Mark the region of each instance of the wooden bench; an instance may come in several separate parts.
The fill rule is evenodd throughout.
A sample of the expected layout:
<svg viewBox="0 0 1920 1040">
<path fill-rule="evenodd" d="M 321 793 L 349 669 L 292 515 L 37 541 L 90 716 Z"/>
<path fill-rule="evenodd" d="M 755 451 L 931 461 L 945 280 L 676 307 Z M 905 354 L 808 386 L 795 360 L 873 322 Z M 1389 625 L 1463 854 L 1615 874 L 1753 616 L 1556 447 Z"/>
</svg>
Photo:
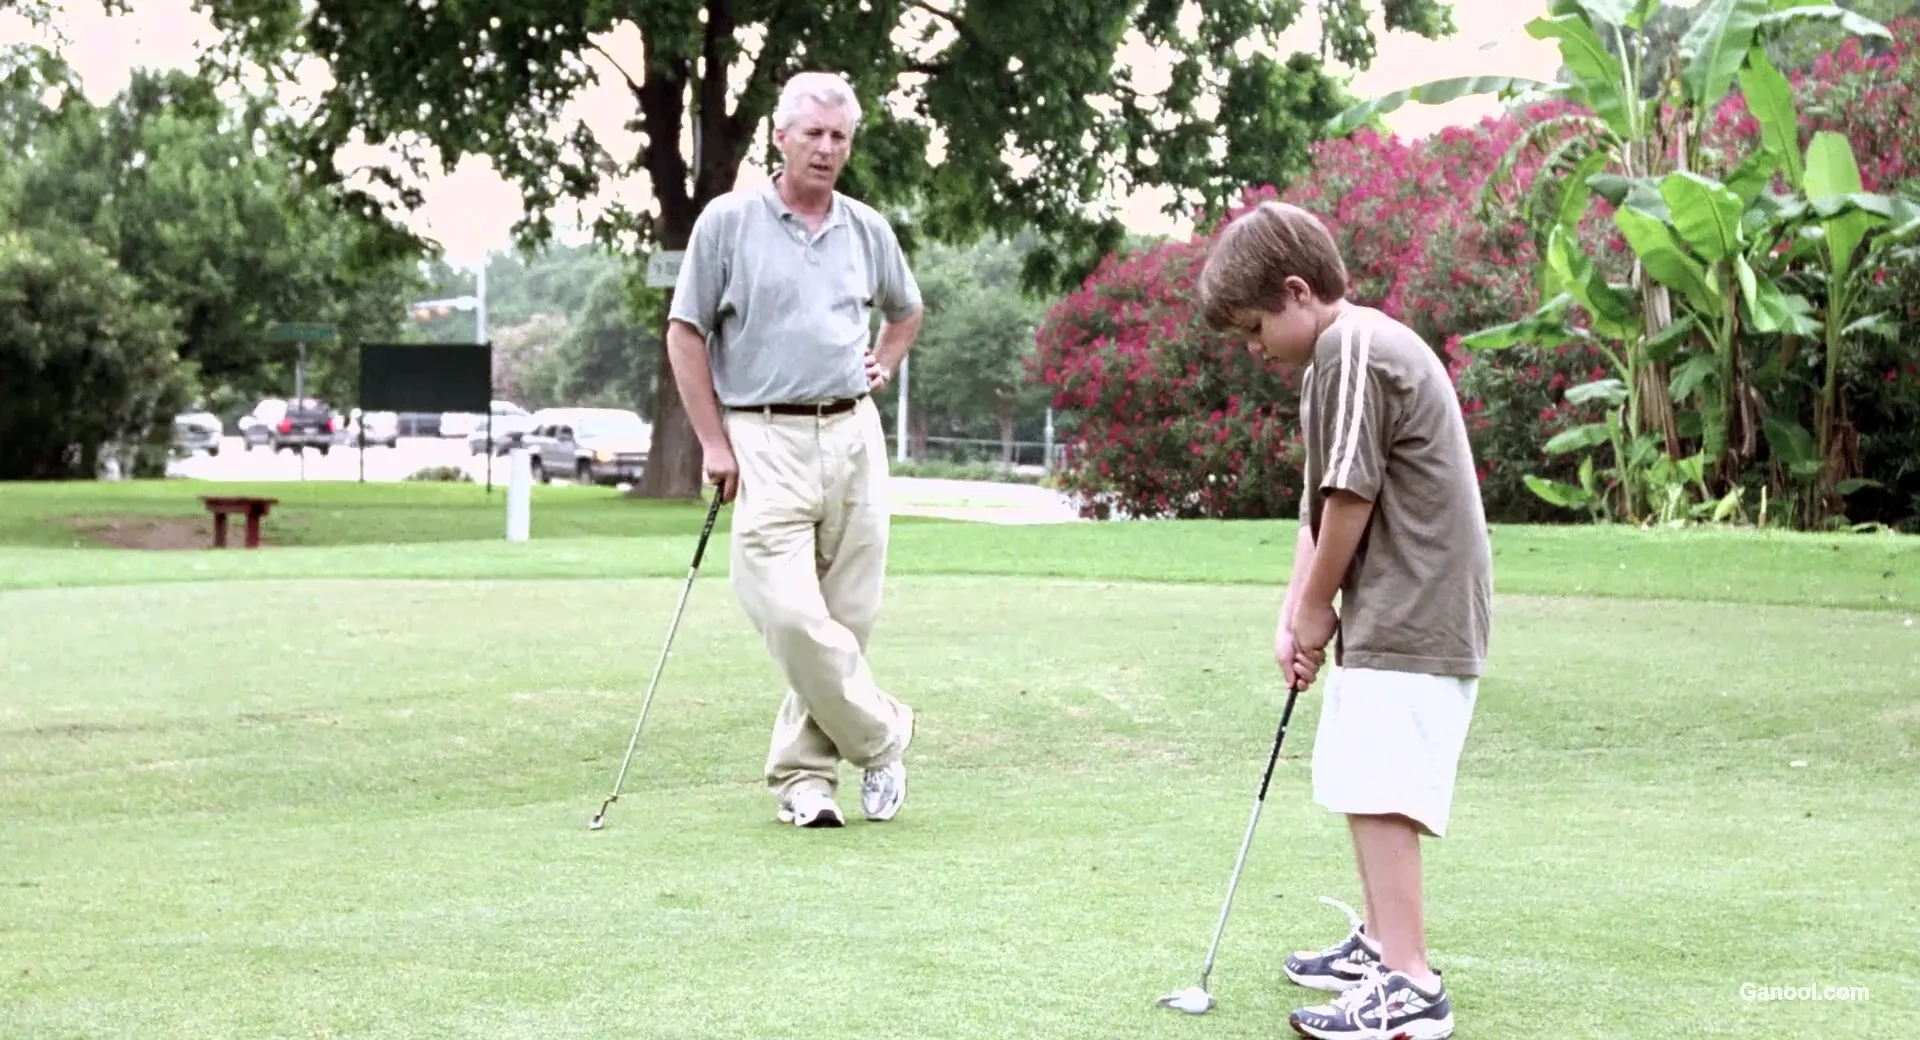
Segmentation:
<svg viewBox="0 0 1920 1040">
<path fill-rule="evenodd" d="M 215 548 L 224 548 L 227 543 L 228 517 L 234 514 L 244 514 L 246 518 L 245 548 L 257 548 L 260 543 L 261 521 L 277 503 L 278 499 L 241 496 L 198 496 L 214 519 L 214 535 L 213 544 Z"/>
</svg>

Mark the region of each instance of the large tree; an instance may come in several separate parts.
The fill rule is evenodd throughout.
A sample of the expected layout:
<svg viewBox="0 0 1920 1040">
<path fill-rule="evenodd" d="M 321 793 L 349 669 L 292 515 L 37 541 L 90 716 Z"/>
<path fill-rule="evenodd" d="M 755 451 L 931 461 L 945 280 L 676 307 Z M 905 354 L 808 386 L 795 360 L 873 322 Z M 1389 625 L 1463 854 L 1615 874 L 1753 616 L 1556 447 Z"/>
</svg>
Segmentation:
<svg viewBox="0 0 1920 1040">
<path fill-rule="evenodd" d="M 175 410 L 186 402 L 185 379 L 176 354 L 175 312 L 142 297 L 138 281 L 121 271 L 104 249 L 82 237 L 36 229 L 16 230 L 8 199 L 0 202 L 0 305 L 0 480 L 93 478 L 104 452 L 116 448 L 131 456 L 164 441 Z"/>
<path fill-rule="evenodd" d="M 105 249 L 119 271 L 135 279 L 144 298 L 166 305 L 177 321 L 180 360 L 187 366 L 190 385 L 217 409 L 232 410 L 267 392 L 292 393 L 294 349 L 266 342 L 267 327 L 277 321 L 332 322 L 340 339 L 310 356 L 309 386 L 339 403 L 354 385 L 353 342 L 393 337 L 406 319 L 406 303 L 423 285 L 417 269 L 424 245 L 382 215 L 342 205 L 347 199 L 330 184 L 303 179 L 289 169 L 292 158 L 273 144 L 274 107 L 260 95 L 224 100 L 211 80 L 180 71 L 135 70 L 125 91 L 96 107 L 80 93 L 59 57 L 35 47 L 0 53 L 0 137 L 15 141 L 14 160 L 1 175 L 21 225 L 88 239 Z"/>
<path fill-rule="evenodd" d="M 1341 104 L 1339 84 L 1322 69 L 1326 56 L 1364 68 L 1374 55 L 1376 8 L 1386 28 L 1435 37 L 1453 30 L 1445 0 L 1314 0 L 1323 25 L 1320 53 L 1277 58 L 1277 37 L 1302 17 L 1306 0 L 621 0 L 528 5 L 511 0 L 405 3 L 388 0 L 200 0 L 228 36 L 218 60 L 288 72 L 308 53 L 324 59 L 332 78 L 305 141 L 311 172 L 334 172 L 336 152 L 355 141 L 400 148 L 414 174 L 425 172 L 429 147 L 448 169 L 467 155 L 483 155 L 522 188 L 528 214 L 517 230 L 524 244 L 547 238 L 555 204 L 592 198 L 607 184 L 645 175 L 651 198 L 645 213 L 613 209 L 595 225 L 601 241 L 625 250 L 682 249 L 703 206 L 729 189 L 763 136 L 781 82 L 801 68 L 831 69 L 850 76 L 866 111 L 844 189 L 885 209 L 921 215 L 902 235 L 965 243 L 984 233 L 1038 230 L 1044 245 L 1028 255 L 1025 280 L 1033 287 L 1068 285 L 1123 238 L 1111 200 L 1143 188 L 1167 188 L 1176 212 L 1221 208 L 1248 184 L 1283 182 L 1306 168 L 1308 144 Z M 668 365 L 660 361 L 652 461 L 639 494 L 678 498 L 698 492 L 702 462 Z M 636 148 L 614 155 L 564 107 L 599 77 L 590 56 L 620 79 L 634 102 Z M 1165 58 L 1158 77 L 1127 65 L 1122 46 L 1152 48 Z M 415 183 L 389 167 L 366 172 L 405 199 L 418 199 Z M 637 55 L 622 54 L 621 39 L 638 40 Z"/>
</svg>

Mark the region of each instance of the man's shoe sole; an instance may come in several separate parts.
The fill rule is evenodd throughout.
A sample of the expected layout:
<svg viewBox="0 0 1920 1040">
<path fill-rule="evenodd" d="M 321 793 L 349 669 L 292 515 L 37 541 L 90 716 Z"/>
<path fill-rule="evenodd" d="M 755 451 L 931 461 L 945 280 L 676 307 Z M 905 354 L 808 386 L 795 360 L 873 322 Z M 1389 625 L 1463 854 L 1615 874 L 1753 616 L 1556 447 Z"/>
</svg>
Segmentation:
<svg viewBox="0 0 1920 1040">
<path fill-rule="evenodd" d="M 844 826 L 844 818 L 839 812 L 821 812 L 811 822 L 803 824 L 797 823 L 795 814 L 789 809 L 778 810 L 776 817 L 777 822 L 806 829 L 827 828 L 838 828 Z"/>
</svg>

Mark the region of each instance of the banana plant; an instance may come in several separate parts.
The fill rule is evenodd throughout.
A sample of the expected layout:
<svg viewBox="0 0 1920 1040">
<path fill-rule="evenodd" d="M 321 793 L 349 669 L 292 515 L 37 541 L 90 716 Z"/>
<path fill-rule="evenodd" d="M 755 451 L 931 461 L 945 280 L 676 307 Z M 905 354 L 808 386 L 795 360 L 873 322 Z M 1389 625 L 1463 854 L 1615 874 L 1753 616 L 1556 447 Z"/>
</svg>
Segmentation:
<svg viewBox="0 0 1920 1040">
<path fill-rule="evenodd" d="M 1899 325 L 1886 313 L 1859 314 L 1873 272 L 1883 266 L 1890 253 L 1920 239 L 1920 207 L 1908 198 L 1865 192 L 1852 146 L 1844 135 L 1823 131 L 1812 136 L 1803 161 L 1783 171 L 1797 196 L 1782 210 L 1791 247 L 1774 258 L 1781 267 L 1804 265 L 1790 277 L 1806 285 L 1818 304 L 1823 347 L 1820 376 L 1813 404 L 1813 433 L 1791 416 L 1772 415 L 1764 422 L 1770 449 L 1807 493 L 1808 521 L 1818 521 L 1838 506 L 1834 499 L 1874 483 L 1850 476 L 1837 442 L 1846 423 L 1839 391 L 1840 370 L 1849 342 L 1863 335 L 1896 336 Z"/>
<path fill-rule="evenodd" d="M 1627 391 L 1624 416 L 1630 436 L 1656 433 L 1669 459 L 1681 459 L 1681 423 L 1672 398 L 1674 378 L 1654 351 L 1675 342 L 1671 280 L 1659 277 L 1638 253 L 1624 293 L 1589 274 L 1572 247 L 1596 182 L 1632 185 L 1695 169 L 1695 142 L 1713 107 L 1738 81 L 1752 109 L 1785 110 L 1785 121 L 1768 124 L 1780 135 L 1724 184 L 1746 201 L 1757 195 L 1780 163 L 1796 163 L 1799 150 L 1790 88 L 1764 56 L 1764 43 L 1809 21 L 1831 22 L 1856 36 L 1892 39 L 1887 28 L 1848 10 L 1812 0 L 1703 0 L 1697 5 L 1665 91 L 1643 97 L 1640 87 L 1646 56 L 1636 34 L 1662 7 L 1660 0 L 1548 0 L 1546 14 L 1527 22 L 1526 31 L 1535 39 L 1557 41 L 1568 78 L 1556 81 L 1494 75 L 1439 80 L 1383 95 L 1345 110 L 1328 128 L 1337 135 L 1368 124 L 1410 102 L 1440 105 L 1467 96 L 1494 94 L 1504 99 L 1564 98 L 1585 111 L 1536 123 L 1515 143 L 1486 187 L 1490 197 L 1504 174 L 1530 148 L 1547 152 L 1526 208 L 1541 246 L 1540 286 L 1546 303 L 1533 317 L 1467 339 L 1484 347 L 1509 341 L 1522 329 L 1538 337 L 1550 316 L 1577 301 L 1591 317 L 1594 331 L 1621 343 L 1617 365 Z M 1734 311 L 1717 283 L 1702 288 L 1698 302 L 1724 326 Z M 1646 241 L 1656 241 L 1670 221 L 1629 219 Z M 1689 201 L 1714 196 L 1704 181 L 1675 183 Z M 1583 299 L 1567 290 L 1588 287 Z"/>
</svg>

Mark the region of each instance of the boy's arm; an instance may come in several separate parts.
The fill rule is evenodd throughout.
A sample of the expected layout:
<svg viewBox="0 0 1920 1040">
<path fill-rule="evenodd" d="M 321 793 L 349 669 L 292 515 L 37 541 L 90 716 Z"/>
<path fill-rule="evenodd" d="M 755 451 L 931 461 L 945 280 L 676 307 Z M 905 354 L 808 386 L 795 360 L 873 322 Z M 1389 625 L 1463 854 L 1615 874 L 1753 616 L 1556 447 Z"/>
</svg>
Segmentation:
<svg viewBox="0 0 1920 1040">
<path fill-rule="evenodd" d="M 1290 682 L 1303 686 L 1310 685 L 1317 672 L 1321 659 L 1318 654 L 1309 654 L 1307 662 L 1302 662 L 1293 642 L 1292 632 L 1295 614 L 1302 597 L 1302 591 L 1313 565 L 1315 549 L 1311 524 L 1303 515 L 1297 536 L 1290 576 L 1277 622 L 1274 646 L 1276 661 Z M 1295 668 L 1296 663 L 1304 663 L 1307 667 Z"/>
<path fill-rule="evenodd" d="M 1299 589 L 1297 601 L 1292 604 L 1295 616 L 1332 615 L 1332 604 L 1370 519 L 1373 503 L 1350 491 L 1334 490 L 1327 498 L 1323 510 L 1319 541 L 1312 550 L 1309 567 Z"/>
<path fill-rule="evenodd" d="M 1315 553 L 1315 546 L 1311 525 L 1303 520 L 1299 527 L 1290 576 L 1280 616 L 1280 626 L 1282 630 L 1290 629 L 1293 617 L 1301 598 L 1301 591 L 1312 569 Z"/>
<path fill-rule="evenodd" d="M 1312 562 L 1294 607 L 1293 638 L 1300 651 L 1321 651 L 1331 640 L 1338 622 L 1332 605 L 1368 526 L 1385 471 L 1390 422 L 1386 393 L 1367 357 L 1373 330 L 1360 322 L 1344 330 L 1339 348 L 1315 363 L 1316 373 L 1311 390 L 1317 443 L 1327 447 L 1318 487 L 1325 496 Z"/>
</svg>

